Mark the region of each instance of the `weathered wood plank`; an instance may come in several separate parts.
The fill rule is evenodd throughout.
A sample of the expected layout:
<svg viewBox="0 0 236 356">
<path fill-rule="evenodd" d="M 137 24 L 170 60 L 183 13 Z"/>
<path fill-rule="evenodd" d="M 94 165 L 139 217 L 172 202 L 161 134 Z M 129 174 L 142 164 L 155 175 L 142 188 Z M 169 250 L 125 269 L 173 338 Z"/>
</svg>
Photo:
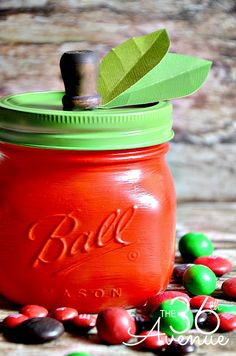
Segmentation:
<svg viewBox="0 0 236 356">
<path fill-rule="evenodd" d="M 179 230 L 178 236 L 181 232 L 196 231 L 201 231 L 207 233 L 214 242 L 220 244 L 221 248 L 227 248 L 227 245 L 224 243 L 236 243 L 236 203 L 234 202 L 228 203 L 205 202 L 194 203 L 189 203 L 183 203 L 177 205 L 177 230 Z"/>
<path fill-rule="evenodd" d="M 231 202 L 236 201 L 236 158 L 236 144 L 217 144 L 210 146 L 196 144 L 172 143 L 168 158 L 171 170 L 172 171 L 176 187 L 177 196 L 179 201 L 223 201 L 225 200 Z"/>
</svg>

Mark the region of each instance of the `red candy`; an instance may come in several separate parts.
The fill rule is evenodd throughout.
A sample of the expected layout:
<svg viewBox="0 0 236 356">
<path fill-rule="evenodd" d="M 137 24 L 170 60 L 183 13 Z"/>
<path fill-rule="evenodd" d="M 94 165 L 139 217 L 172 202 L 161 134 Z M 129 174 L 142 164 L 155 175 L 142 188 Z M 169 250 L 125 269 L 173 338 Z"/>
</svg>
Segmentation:
<svg viewBox="0 0 236 356">
<path fill-rule="evenodd" d="M 212 310 L 216 308 L 218 304 L 218 301 L 214 298 L 210 296 L 200 295 L 199 295 L 191 298 L 190 303 L 190 307 L 193 309 L 200 309 L 202 306 L 202 309 L 208 309 Z"/>
<path fill-rule="evenodd" d="M 26 305 L 20 309 L 20 313 L 22 313 L 24 315 L 30 317 L 28 318 L 41 317 L 46 317 L 48 314 L 48 310 L 45 308 L 41 306 L 37 305 Z"/>
<path fill-rule="evenodd" d="M 18 313 L 20 314 L 11 314 L 6 317 L 3 321 L 3 326 L 9 328 L 13 328 L 20 324 L 24 321 L 28 319 L 29 318 L 25 315 Z"/>
<path fill-rule="evenodd" d="M 217 276 L 222 276 L 222 275 L 231 271 L 233 267 L 231 262 L 225 258 L 218 256 L 201 256 L 203 257 L 199 257 L 194 260 L 194 264 L 199 264 L 204 265 L 211 269 L 216 275 Z"/>
<path fill-rule="evenodd" d="M 134 319 L 131 316 L 125 309 L 117 307 L 111 307 L 101 311 L 98 315 L 96 325 L 99 337 L 103 340 L 113 345 L 120 344 L 123 342 L 127 342 L 131 337 L 129 332 L 134 335 L 136 331 L 136 327 Z"/>
<path fill-rule="evenodd" d="M 87 331 L 91 329 L 96 325 L 96 321 L 97 317 L 95 315 L 87 314 L 80 314 L 76 316 L 71 320 L 71 322 L 74 326 L 79 328 L 82 329 L 86 329 Z"/>
<path fill-rule="evenodd" d="M 157 350 L 155 349 L 161 348 L 166 345 L 167 345 L 168 338 L 166 334 L 161 332 L 159 332 L 156 330 L 151 331 L 147 330 L 146 330 L 142 332 L 138 335 L 145 336 L 147 336 L 142 342 L 140 345 L 145 348 L 152 350 Z M 143 338 L 138 338 L 137 341 L 141 341 L 142 339 Z"/>
<path fill-rule="evenodd" d="M 172 299 L 176 297 L 181 297 L 186 299 L 186 301 L 190 301 L 190 297 L 185 293 L 177 291 L 167 291 L 160 294 L 152 296 L 154 297 L 149 298 L 147 302 L 144 306 L 142 310 L 143 313 L 147 314 L 151 314 L 154 310 L 158 308 L 161 303 L 167 300 Z M 184 301 L 184 299 L 179 299 L 182 301 Z"/>
<path fill-rule="evenodd" d="M 61 322 L 69 320 L 77 316 L 78 314 L 77 310 L 73 308 L 67 307 L 59 307 L 52 311 L 50 316 L 55 319 Z"/>
<path fill-rule="evenodd" d="M 236 315 L 235 315 L 228 313 L 220 313 L 218 314 L 220 322 L 219 329 L 219 330 L 224 331 L 231 331 L 236 329 Z M 217 326 L 217 319 L 215 315 L 211 315 L 209 318 L 209 322 L 211 327 L 214 328 Z"/>
<path fill-rule="evenodd" d="M 236 299 L 236 277 L 232 277 L 234 278 L 230 278 L 223 282 L 225 283 L 222 284 L 222 288 L 224 295 L 233 299 Z"/>
</svg>

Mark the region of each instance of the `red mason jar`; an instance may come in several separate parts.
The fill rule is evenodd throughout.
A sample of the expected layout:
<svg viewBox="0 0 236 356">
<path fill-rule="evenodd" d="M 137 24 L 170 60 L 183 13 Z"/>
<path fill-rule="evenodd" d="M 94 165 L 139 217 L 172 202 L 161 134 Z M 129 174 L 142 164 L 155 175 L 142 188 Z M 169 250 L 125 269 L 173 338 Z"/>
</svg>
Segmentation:
<svg viewBox="0 0 236 356">
<path fill-rule="evenodd" d="M 168 102 L 146 107 L 115 109 L 98 109 L 90 111 L 62 111 L 61 106 L 62 93 L 56 92 L 22 94 L 3 98 L 0 104 L 1 119 L 0 168 L 1 221 L 0 238 L 0 293 L 11 300 L 21 304 L 40 304 L 50 309 L 61 306 L 75 307 L 81 312 L 97 312 L 107 306 L 135 307 L 145 302 L 147 298 L 165 289 L 171 276 L 174 260 L 175 232 L 175 194 L 172 178 L 165 160 L 168 144 L 173 135 L 171 114 L 173 109 Z"/>
</svg>

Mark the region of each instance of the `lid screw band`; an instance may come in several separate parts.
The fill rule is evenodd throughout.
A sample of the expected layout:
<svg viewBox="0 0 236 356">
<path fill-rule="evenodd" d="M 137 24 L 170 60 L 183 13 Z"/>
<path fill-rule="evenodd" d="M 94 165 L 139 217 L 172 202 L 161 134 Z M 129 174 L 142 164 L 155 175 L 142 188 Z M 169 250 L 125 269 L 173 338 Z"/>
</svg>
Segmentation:
<svg viewBox="0 0 236 356">
<path fill-rule="evenodd" d="M 81 51 L 73 51 L 65 52 L 62 56 L 60 60 L 60 66 L 62 78 L 64 82 L 65 90 L 65 94 L 62 100 L 64 110 L 83 109 L 93 109 L 99 106 L 101 99 L 97 92 L 97 88 L 98 62 L 97 58 L 94 52 L 89 50 L 85 50 Z"/>
</svg>

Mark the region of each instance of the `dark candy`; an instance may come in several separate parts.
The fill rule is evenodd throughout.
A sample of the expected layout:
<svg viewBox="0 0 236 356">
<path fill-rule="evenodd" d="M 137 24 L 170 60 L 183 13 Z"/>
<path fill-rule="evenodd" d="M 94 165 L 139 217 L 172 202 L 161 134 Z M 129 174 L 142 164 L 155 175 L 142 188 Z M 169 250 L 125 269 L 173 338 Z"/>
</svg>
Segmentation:
<svg viewBox="0 0 236 356">
<path fill-rule="evenodd" d="M 136 334 L 140 334 L 142 331 L 151 329 L 153 325 L 153 323 L 148 316 L 144 315 L 145 316 L 138 315 L 136 315 L 133 317 L 136 325 Z"/>
<path fill-rule="evenodd" d="M 176 279 L 178 279 L 182 280 L 184 272 L 185 272 L 185 270 L 191 266 L 193 265 L 191 264 L 182 264 L 175 266 L 175 267 L 173 271 L 173 274 Z"/>
<path fill-rule="evenodd" d="M 193 313 L 194 319 L 193 328 L 196 328 L 196 324 L 200 329 L 207 326 L 208 315 L 207 312 L 206 312 L 201 311 L 200 313 L 198 309 L 191 309 L 192 313 Z"/>
<path fill-rule="evenodd" d="M 166 355 L 174 355 L 172 356 L 176 355 L 181 356 L 186 355 L 190 353 L 192 353 L 196 351 L 196 346 L 188 341 L 185 345 L 182 345 L 175 341 L 173 341 L 167 348 L 165 354 Z"/>
<path fill-rule="evenodd" d="M 24 321 L 19 325 L 14 328 L 14 333 L 10 334 L 13 341 L 27 344 L 38 344 L 47 342 L 55 339 L 62 335 L 64 331 L 64 328 L 62 323 L 52 318 L 46 317 L 40 317 L 36 318 L 31 318 Z"/>
</svg>

